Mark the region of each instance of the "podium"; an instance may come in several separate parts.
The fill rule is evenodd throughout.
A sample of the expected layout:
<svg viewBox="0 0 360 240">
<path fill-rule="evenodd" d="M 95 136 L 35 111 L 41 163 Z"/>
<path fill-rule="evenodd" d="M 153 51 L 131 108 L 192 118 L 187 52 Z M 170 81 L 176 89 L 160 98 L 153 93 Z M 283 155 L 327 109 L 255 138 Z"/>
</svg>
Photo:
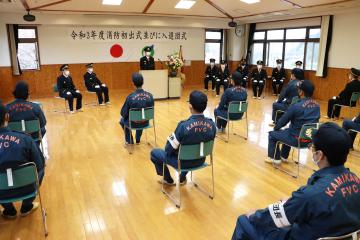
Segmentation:
<svg viewBox="0 0 360 240">
<path fill-rule="evenodd" d="M 168 70 L 140 70 L 139 73 L 143 75 L 144 80 L 143 89 L 148 92 L 149 92 L 153 95 L 154 99 L 167 99 L 169 96 L 168 89 L 169 85 L 168 74 Z"/>
<path fill-rule="evenodd" d="M 179 77 L 169 77 L 169 98 L 180 98 L 181 96 L 182 89 L 181 82 L 181 78 Z"/>
</svg>

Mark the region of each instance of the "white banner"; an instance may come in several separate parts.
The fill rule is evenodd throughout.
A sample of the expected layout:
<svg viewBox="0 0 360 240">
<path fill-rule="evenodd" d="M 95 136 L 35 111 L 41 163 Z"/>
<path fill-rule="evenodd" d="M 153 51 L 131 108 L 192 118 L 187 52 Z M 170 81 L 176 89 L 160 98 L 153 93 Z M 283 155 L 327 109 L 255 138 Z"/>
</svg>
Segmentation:
<svg viewBox="0 0 360 240">
<path fill-rule="evenodd" d="M 68 31 L 68 40 L 73 42 L 76 41 L 101 42 L 127 41 L 134 42 L 166 42 L 183 41 L 187 41 L 191 36 L 188 30 L 175 29 L 151 28 L 118 28 L 96 27 L 70 27 Z"/>
</svg>

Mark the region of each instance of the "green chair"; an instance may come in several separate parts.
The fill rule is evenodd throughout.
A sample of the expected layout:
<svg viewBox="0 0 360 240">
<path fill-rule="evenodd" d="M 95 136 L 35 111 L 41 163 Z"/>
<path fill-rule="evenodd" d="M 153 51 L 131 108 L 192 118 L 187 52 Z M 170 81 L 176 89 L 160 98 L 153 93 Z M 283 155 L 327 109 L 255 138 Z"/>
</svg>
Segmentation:
<svg viewBox="0 0 360 240">
<path fill-rule="evenodd" d="M 335 237 L 328 237 L 320 238 L 317 240 L 359 240 L 360 238 L 360 230 L 359 230 L 357 231 L 356 231 L 352 233 L 346 235 Z"/>
<path fill-rule="evenodd" d="M 55 95 L 54 97 L 57 99 L 63 99 L 64 101 L 65 108 L 64 109 L 66 110 L 59 110 L 57 109 L 53 110 L 54 112 L 65 113 L 67 112 L 67 106 L 66 102 L 67 102 L 66 98 L 63 98 L 59 96 L 59 91 L 56 83 L 55 85 L 54 83 L 53 87 L 53 91 Z"/>
<path fill-rule="evenodd" d="M 293 146 L 282 142 L 280 141 L 277 142 L 275 147 L 274 160 L 280 144 L 288 146 L 298 151 L 297 161 L 293 159 L 293 153 L 292 155 L 292 159 L 297 166 L 297 171 L 295 174 L 286 170 L 282 168 L 278 165 L 274 163 L 273 162 L 273 167 L 288 174 L 296 179 L 299 175 L 300 161 L 300 153 L 302 149 L 307 149 L 310 144 L 312 141 L 313 132 L 319 128 L 320 124 L 321 123 L 311 123 L 307 124 L 304 124 L 301 129 L 299 134 L 297 146 Z"/>
<path fill-rule="evenodd" d="M 207 194 L 211 200 L 214 198 L 214 180 L 213 157 L 213 152 L 214 140 L 206 142 L 202 142 L 198 144 L 188 145 L 180 145 L 178 155 L 178 166 L 175 170 L 178 175 L 177 186 L 177 190 L 179 198 L 177 199 L 165 190 L 164 185 L 164 176 L 162 182 L 162 192 L 171 199 L 171 201 L 175 204 L 177 208 L 180 208 L 181 204 L 180 178 L 180 174 L 183 172 L 191 172 L 191 182 L 193 182 L 195 187 L 196 187 L 201 191 Z M 195 182 L 193 180 L 193 171 L 202 169 L 207 167 L 211 167 L 212 173 L 212 192 L 210 193 L 206 191 Z M 208 157 L 206 156 L 210 156 L 210 163 L 205 162 L 200 166 L 192 168 L 181 168 L 181 162 L 188 161 L 192 161 Z M 163 165 L 163 177 L 165 170 L 165 162 Z"/>
<path fill-rule="evenodd" d="M 152 127 L 154 132 L 155 146 L 157 146 L 156 136 L 156 132 L 154 114 L 154 107 L 149 107 L 147 108 L 133 108 L 129 110 L 129 126 L 124 125 L 124 127 L 130 130 L 130 132 L 138 130 L 145 130 L 146 143 L 147 142 L 149 146 L 150 144 L 147 138 L 147 134 L 146 130 Z M 132 121 L 133 122 L 140 122 L 143 121 L 149 121 L 148 125 L 144 127 L 135 127 L 131 126 Z M 134 143 L 132 142 L 132 138 L 130 138 L 130 144 L 133 148 L 134 147 Z M 129 153 L 131 154 L 133 153 L 132 149 Z M 152 120 L 152 126 L 150 123 Z"/>
<path fill-rule="evenodd" d="M 42 201 L 40 191 L 40 186 L 39 182 L 38 175 L 35 163 L 27 163 L 14 168 L 0 169 L 0 191 L 9 191 L 17 189 L 29 185 L 35 185 L 34 192 L 21 196 L 13 198 L 3 198 L 5 199 L 0 198 L 0 204 L 10 203 L 15 202 L 34 197 L 39 196 L 40 208 L 41 206 L 43 224 L 45 236 L 49 235 L 48 234 L 47 226 L 46 221 L 46 213 L 45 209 L 42 204 Z"/>
<path fill-rule="evenodd" d="M 228 122 L 227 131 L 227 138 L 225 139 L 217 135 L 217 137 L 227 142 L 229 141 L 230 133 L 230 122 L 232 126 L 231 125 L 232 129 L 234 125 L 234 122 L 244 120 L 245 118 L 246 124 L 246 137 L 243 138 L 246 140 L 247 140 L 248 136 L 248 122 L 247 115 L 248 105 L 248 101 L 233 101 L 229 103 L 228 109 L 228 113 L 226 118 L 219 116 L 217 116 L 215 120 L 216 122 L 220 119 L 225 121 Z M 240 114 L 242 113 L 243 114 L 242 118 L 235 120 L 230 118 L 230 114 Z M 236 135 L 236 133 L 233 134 Z"/>
<path fill-rule="evenodd" d="M 9 128 L 14 131 L 22 132 L 26 133 L 30 135 L 37 133 L 38 135 L 38 137 L 37 138 L 33 138 L 35 142 L 39 141 L 41 145 L 42 152 L 44 153 L 44 149 L 42 141 L 42 136 L 41 132 L 40 123 L 38 119 L 34 120 L 31 120 L 27 121 L 23 120 L 15 122 L 9 122 L 8 125 Z"/>
<path fill-rule="evenodd" d="M 286 112 L 282 110 L 277 110 L 276 112 L 275 119 L 275 124 L 279 118 Z M 299 97 L 295 96 L 294 98 L 293 96 L 290 106 L 300 101 L 301 99 Z"/>
<path fill-rule="evenodd" d="M 350 109 L 350 116 L 352 116 L 352 109 L 358 109 L 360 108 L 356 107 L 357 103 L 360 99 L 360 92 L 353 92 L 350 99 L 349 105 L 335 104 L 333 105 L 332 112 L 331 116 L 333 116 L 333 113 L 336 106 L 341 107 L 346 107 Z"/>
</svg>

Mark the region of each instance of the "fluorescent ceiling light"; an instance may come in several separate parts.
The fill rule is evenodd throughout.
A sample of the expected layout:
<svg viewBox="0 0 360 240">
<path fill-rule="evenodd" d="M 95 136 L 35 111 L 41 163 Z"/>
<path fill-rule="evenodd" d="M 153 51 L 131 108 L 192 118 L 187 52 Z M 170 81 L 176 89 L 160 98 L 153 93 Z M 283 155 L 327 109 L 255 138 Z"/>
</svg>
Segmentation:
<svg viewBox="0 0 360 240">
<path fill-rule="evenodd" d="M 123 0 L 102 0 L 102 4 L 105 5 L 121 5 L 122 1 Z"/>
<path fill-rule="evenodd" d="M 260 0 L 239 0 L 248 4 L 252 4 L 260 2 Z"/>
<path fill-rule="evenodd" d="M 180 0 L 175 7 L 175 8 L 182 9 L 189 9 L 197 2 L 194 0 Z"/>
</svg>

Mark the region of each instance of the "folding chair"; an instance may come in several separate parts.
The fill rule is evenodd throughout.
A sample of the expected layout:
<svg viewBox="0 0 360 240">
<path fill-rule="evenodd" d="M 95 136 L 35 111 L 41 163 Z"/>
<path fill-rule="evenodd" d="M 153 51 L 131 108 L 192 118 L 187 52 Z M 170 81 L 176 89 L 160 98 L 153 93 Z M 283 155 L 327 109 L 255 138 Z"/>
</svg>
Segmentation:
<svg viewBox="0 0 360 240">
<path fill-rule="evenodd" d="M 67 102 L 66 98 L 61 98 L 59 95 L 59 91 L 56 83 L 55 85 L 54 83 L 53 87 L 53 91 L 55 94 L 54 98 L 55 97 L 57 99 L 64 99 L 65 109 L 64 111 L 55 109 L 56 110 L 52 110 L 55 112 L 66 113 L 67 111 L 67 106 L 66 102 Z"/>
<path fill-rule="evenodd" d="M 277 110 L 276 112 L 275 119 L 275 124 L 279 118 L 286 112 L 282 110 Z M 297 97 L 293 97 L 291 102 L 290 106 L 298 102 L 300 101 L 298 100 L 302 100 L 300 98 L 296 96 Z"/>
<path fill-rule="evenodd" d="M 210 200 L 214 198 L 214 180 L 213 157 L 213 152 L 214 140 L 206 142 L 202 142 L 198 144 L 188 145 L 180 145 L 178 155 L 178 167 L 174 169 L 178 173 L 177 186 L 177 190 L 179 198 L 177 199 L 165 190 L 164 185 L 164 176 L 162 182 L 162 192 L 175 204 L 177 208 L 180 208 L 181 204 L 180 178 L 180 174 L 183 172 L 191 172 L 191 182 L 193 182 L 195 187 L 196 187 L 201 191 L 209 196 Z M 212 173 L 212 193 L 206 191 L 197 183 L 193 181 L 193 171 L 199 170 L 211 166 Z M 206 156 L 210 156 L 210 163 L 204 162 L 201 166 L 190 168 L 181 168 L 181 161 L 192 161 L 208 157 Z M 165 162 L 163 165 L 163 177 L 165 170 Z"/>
<path fill-rule="evenodd" d="M 274 163 L 273 162 L 273 167 L 281 171 L 286 173 L 295 178 L 299 177 L 300 159 L 300 153 L 302 149 L 307 149 L 309 145 L 312 141 L 313 131 L 317 130 L 321 124 L 317 123 L 307 123 L 309 124 L 304 124 L 301 129 L 298 139 L 298 143 L 297 146 L 293 146 L 280 141 L 277 142 L 275 148 L 274 159 L 275 159 L 277 152 L 278 149 L 280 144 L 288 146 L 298 151 L 297 161 L 294 161 L 293 157 L 293 153 L 292 155 L 292 159 L 295 164 L 297 164 L 297 170 L 296 174 L 293 173 L 286 170 L 282 168 L 278 165 Z"/>
<path fill-rule="evenodd" d="M 15 168 L 0 169 L 0 190 L 5 191 L 11 191 L 29 185 L 35 185 L 35 189 L 32 193 L 17 197 L 11 198 L 0 198 L 0 204 L 11 203 L 34 197 L 39 196 L 39 200 L 42 214 L 43 225 L 45 237 L 48 235 L 48 231 L 46 221 L 46 213 L 45 209 L 42 204 L 42 200 L 40 192 L 40 186 L 38 176 L 38 174 L 35 163 L 30 162 L 19 166 Z"/>
<path fill-rule="evenodd" d="M 353 92 L 350 99 L 349 105 L 335 104 L 333 106 L 331 116 L 333 116 L 333 113 L 336 106 L 341 107 L 346 107 L 350 109 L 350 116 L 352 116 L 352 109 L 358 109 L 360 108 L 356 107 L 357 103 L 360 99 L 360 92 Z"/>
<path fill-rule="evenodd" d="M 154 132 L 155 146 L 157 146 L 156 137 L 156 132 L 154 114 L 154 107 L 149 107 L 147 108 L 133 108 L 129 110 L 129 126 L 125 125 L 124 124 L 124 128 L 126 128 L 130 130 L 130 132 L 138 130 L 145 130 L 146 143 L 147 142 L 149 146 L 150 144 L 147 138 L 147 134 L 146 130 L 150 128 L 153 128 Z M 131 126 L 132 122 L 141 122 L 144 121 L 148 121 L 149 123 L 147 126 L 143 127 L 133 127 Z M 130 143 L 133 148 L 134 145 L 133 140 L 134 139 L 130 138 Z M 128 153 L 133 154 L 133 150 Z M 151 119 L 152 121 L 152 126 L 150 123 Z"/>
<path fill-rule="evenodd" d="M 42 152 L 44 153 L 44 149 L 42 141 L 42 136 L 41 132 L 40 123 L 38 119 L 34 120 L 31 120 L 27 121 L 23 120 L 16 122 L 9 122 L 8 125 L 9 128 L 14 131 L 23 132 L 28 134 L 31 135 L 36 133 L 38 136 L 37 138 L 33 138 L 33 140 L 37 142 L 40 141 L 41 147 Z"/>
<path fill-rule="evenodd" d="M 217 135 L 217 137 L 227 142 L 229 141 L 230 129 L 230 122 L 232 126 L 233 129 L 234 122 L 243 120 L 245 114 L 246 128 L 246 137 L 243 138 L 246 140 L 247 140 L 248 136 L 248 124 L 247 115 L 248 105 L 248 101 L 233 101 L 229 103 L 228 109 L 227 118 L 221 117 L 222 116 L 217 116 L 215 120 L 216 122 L 220 119 L 225 121 L 228 122 L 227 133 L 228 131 L 227 138 L 228 139 L 221 138 L 221 137 Z M 241 114 L 242 112 L 243 114 L 242 118 L 238 119 L 231 119 L 230 115 L 233 114 Z M 233 134 L 236 135 L 236 133 Z"/>
<path fill-rule="evenodd" d="M 358 230 L 354 232 L 346 235 L 335 237 L 328 237 L 320 238 L 317 240 L 359 240 L 360 238 L 360 230 Z"/>
<path fill-rule="evenodd" d="M 93 101 L 91 101 L 89 102 L 84 104 L 84 105 L 99 106 L 99 104 L 97 98 Z M 96 92 L 89 91 L 87 90 L 86 92 L 91 95 L 95 95 L 94 94 L 96 95 Z"/>
</svg>

